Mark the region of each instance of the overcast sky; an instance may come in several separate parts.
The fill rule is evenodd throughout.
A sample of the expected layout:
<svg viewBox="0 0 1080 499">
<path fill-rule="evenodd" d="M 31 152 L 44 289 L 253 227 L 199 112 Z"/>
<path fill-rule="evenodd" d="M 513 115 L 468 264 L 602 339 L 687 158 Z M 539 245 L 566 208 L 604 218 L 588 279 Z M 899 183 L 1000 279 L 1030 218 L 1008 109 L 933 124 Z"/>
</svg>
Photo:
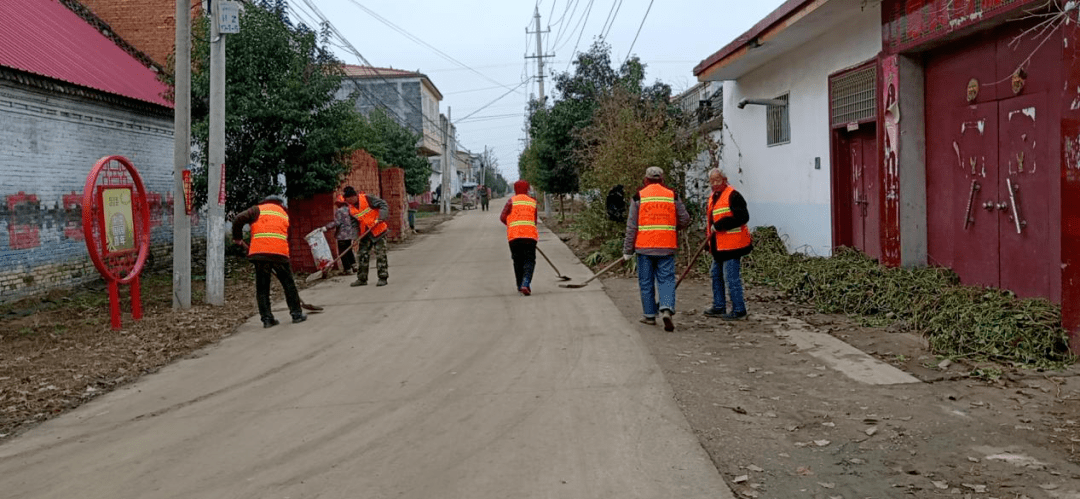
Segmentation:
<svg viewBox="0 0 1080 499">
<path fill-rule="evenodd" d="M 534 29 L 534 9 L 539 8 L 544 39 L 544 51 L 555 56 L 546 60 L 545 73 L 568 71 L 575 50 L 584 52 L 604 30 L 615 61 L 621 62 L 631 50 L 646 64 L 646 82 L 664 81 L 677 93 L 695 84 L 692 68 L 754 25 L 781 4 L 782 0 L 544 0 L 470 0 L 448 1 L 422 0 L 305 0 L 312 3 L 372 65 L 426 73 L 444 97 L 439 110 L 445 115 L 450 108 L 461 148 L 480 153 L 487 146 L 494 150 L 502 175 L 511 181 L 517 179 L 517 158 L 523 147 L 524 110 L 530 95 L 537 95 L 536 60 L 523 58 L 536 52 Z M 290 0 L 296 17 L 304 21 L 311 9 L 301 0 Z M 348 64 L 362 64 L 355 55 L 336 47 L 335 53 Z M 368 9 L 406 33 L 434 47 L 437 51 L 388 26 L 364 9 Z M 526 80 L 532 80 L 484 109 L 479 110 Z M 545 79 L 545 92 L 550 98 L 554 90 L 550 78 Z"/>
</svg>

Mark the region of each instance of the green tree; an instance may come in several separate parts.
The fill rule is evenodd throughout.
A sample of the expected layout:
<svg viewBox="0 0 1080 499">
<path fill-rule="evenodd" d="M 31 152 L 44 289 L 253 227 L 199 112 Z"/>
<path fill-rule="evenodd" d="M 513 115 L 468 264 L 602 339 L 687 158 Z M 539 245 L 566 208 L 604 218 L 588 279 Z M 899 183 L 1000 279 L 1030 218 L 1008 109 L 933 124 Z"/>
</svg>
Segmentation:
<svg viewBox="0 0 1080 499">
<path fill-rule="evenodd" d="M 285 194 L 290 197 L 301 198 L 334 190 L 347 167 L 340 156 L 356 141 L 356 116 L 352 102 L 334 100 L 334 94 L 341 83 L 341 64 L 326 47 L 325 39 L 307 27 L 290 24 L 283 1 L 261 1 L 246 5 L 241 14 L 239 34 L 227 35 L 225 148 L 226 152 L 227 211 L 238 211 L 270 194 Z M 206 201 L 208 135 L 209 131 L 209 43 L 207 19 L 200 19 L 194 32 L 192 87 L 192 135 L 201 152 L 201 167 L 194 172 L 196 200 L 200 206 Z M 284 188 L 279 182 L 279 176 L 285 179 Z"/>
</svg>

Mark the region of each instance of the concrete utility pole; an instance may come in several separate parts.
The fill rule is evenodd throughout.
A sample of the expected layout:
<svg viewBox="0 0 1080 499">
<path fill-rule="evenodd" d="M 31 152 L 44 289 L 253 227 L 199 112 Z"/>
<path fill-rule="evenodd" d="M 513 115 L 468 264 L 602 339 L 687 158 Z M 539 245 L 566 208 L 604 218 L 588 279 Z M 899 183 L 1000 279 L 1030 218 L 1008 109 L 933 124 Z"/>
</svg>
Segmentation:
<svg viewBox="0 0 1080 499">
<path fill-rule="evenodd" d="M 221 0 L 212 2 L 212 15 L 210 49 L 210 102 L 208 170 L 206 278 L 206 300 L 209 305 L 224 305 L 224 205 L 225 133 L 224 127 L 225 109 L 225 46 L 226 38 L 221 32 L 220 20 Z"/>
<path fill-rule="evenodd" d="M 190 162 L 190 98 L 191 94 L 190 35 L 191 21 L 190 0 L 176 0 L 175 72 L 174 133 L 173 251 L 173 309 L 185 309 L 191 308 L 191 233 L 190 218 L 186 211 L 186 201 L 183 174 Z"/>
<path fill-rule="evenodd" d="M 451 158 L 450 127 L 450 107 L 448 107 L 447 115 L 443 127 L 443 137 L 444 149 L 441 178 L 442 192 L 440 196 L 441 213 L 447 214 L 451 214 L 450 193 L 451 186 L 450 175 L 452 174 L 453 162 Z"/>
<path fill-rule="evenodd" d="M 532 56 L 526 56 L 527 59 L 533 58 L 537 59 L 538 69 L 538 80 L 539 100 L 542 106 L 546 104 L 546 99 L 544 91 L 544 67 L 543 60 L 547 57 L 553 57 L 553 55 L 545 55 L 543 50 L 542 33 L 546 33 L 550 31 L 541 31 L 541 19 L 537 5 L 534 15 L 535 20 L 536 48 L 537 46 L 536 55 Z M 544 213 L 545 218 L 551 218 L 551 209 L 552 199 L 550 194 L 545 192 L 544 195 Z"/>
</svg>

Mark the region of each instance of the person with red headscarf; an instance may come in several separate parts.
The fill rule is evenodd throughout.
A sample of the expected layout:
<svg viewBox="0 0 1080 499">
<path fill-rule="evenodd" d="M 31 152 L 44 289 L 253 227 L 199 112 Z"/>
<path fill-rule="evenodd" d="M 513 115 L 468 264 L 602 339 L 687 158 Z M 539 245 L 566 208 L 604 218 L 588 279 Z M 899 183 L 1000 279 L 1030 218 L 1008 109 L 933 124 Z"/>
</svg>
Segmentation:
<svg viewBox="0 0 1080 499">
<path fill-rule="evenodd" d="M 515 271 L 516 287 L 522 295 L 527 296 L 531 295 L 531 281 L 535 265 L 536 247 L 538 239 L 537 218 L 537 201 L 529 196 L 529 183 L 523 180 L 518 180 L 514 185 L 515 195 L 507 202 L 502 211 L 500 219 L 507 227 L 507 236 Z"/>
</svg>

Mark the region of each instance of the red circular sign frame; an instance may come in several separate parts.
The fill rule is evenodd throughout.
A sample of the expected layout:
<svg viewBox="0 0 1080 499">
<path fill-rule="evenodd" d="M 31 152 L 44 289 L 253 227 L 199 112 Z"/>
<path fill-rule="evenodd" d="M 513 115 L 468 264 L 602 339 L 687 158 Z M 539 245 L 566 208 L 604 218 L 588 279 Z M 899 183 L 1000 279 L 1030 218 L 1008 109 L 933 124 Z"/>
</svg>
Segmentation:
<svg viewBox="0 0 1080 499">
<path fill-rule="evenodd" d="M 87 177 L 82 203 L 82 216 L 84 236 L 91 259 L 98 270 L 106 280 L 120 284 L 129 284 L 136 280 L 143 269 L 149 254 L 150 236 L 149 209 L 145 187 L 140 176 L 132 163 L 123 156 L 114 155 L 104 157 L 97 161 Z M 122 193 L 125 189 L 129 190 L 131 210 L 130 243 L 126 238 L 126 229 L 123 237 L 117 234 L 112 244 L 107 240 L 109 236 L 103 200 L 109 191 Z"/>
</svg>

